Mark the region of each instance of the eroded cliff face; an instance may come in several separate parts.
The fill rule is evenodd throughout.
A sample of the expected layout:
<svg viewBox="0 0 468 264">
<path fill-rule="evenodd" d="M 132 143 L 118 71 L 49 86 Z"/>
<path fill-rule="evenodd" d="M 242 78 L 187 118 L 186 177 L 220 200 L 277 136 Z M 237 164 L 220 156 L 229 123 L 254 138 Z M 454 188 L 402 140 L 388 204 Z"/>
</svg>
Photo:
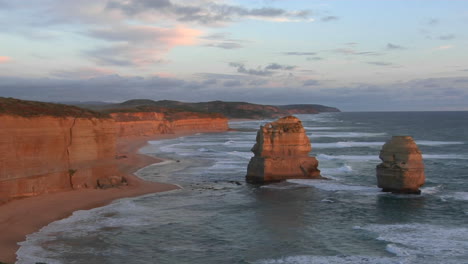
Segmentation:
<svg viewBox="0 0 468 264">
<path fill-rule="evenodd" d="M 111 180 L 119 179 L 117 183 L 124 182 L 116 168 L 116 141 L 119 137 L 148 136 L 180 132 L 211 132 L 226 131 L 228 127 L 228 120 L 220 115 L 214 114 L 183 112 L 175 112 L 163 113 L 150 111 L 146 112 L 123 112 L 113 113 L 108 116 L 104 114 L 64 105 L 0 98 L 0 203 L 16 198 L 36 195 L 49 192 L 85 188 L 92 188 L 116 185 Z"/>
<path fill-rule="evenodd" d="M 97 183 L 97 178 L 116 174 L 115 163 L 115 142 L 116 138 L 114 121 L 109 118 L 85 118 L 45 116 L 35 117 L 25 117 L 0 114 L 0 201 L 4 201 L 12 198 L 35 195 L 52 191 L 82 188 L 95 188 Z"/>
<path fill-rule="evenodd" d="M 248 166 L 246 178 L 247 182 L 256 183 L 273 182 L 287 179 L 302 178 L 321 178 L 318 168 L 318 162 L 315 157 L 309 157 L 308 155 L 311 150 L 311 146 L 310 141 L 306 134 L 301 121 L 297 118 L 292 116 L 288 116 L 261 127 L 257 134 L 256 143 L 252 149 L 255 156 L 251 158 Z"/>
<path fill-rule="evenodd" d="M 181 132 L 219 132 L 228 130 L 228 119 L 218 115 L 212 116 L 202 114 L 186 113 L 182 113 L 167 115 L 163 113 L 149 112 L 118 112 L 116 113 L 110 113 L 111 117 L 116 121 L 116 129 L 118 137 L 147 136 L 163 134 L 171 134 Z"/>
<path fill-rule="evenodd" d="M 412 137 L 408 136 L 393 136 L 391 140 L 387 141 L 382 148 L 379 158 L 383 161 L 376 168 L 378 187 L 382 189 L 384 192 L 420 194 L 419 188 L 425 183 L 424 165 L 422 155 Z"/>
<path fill-rule="evenodd" d="M 141 136 L 148 136 L 160 134 L 167 134 L 174 133 L 172 129 L 169 121 L 165 119 L 165 115 L 163 113 L 149 112 L 144 112 L 130 113 L 120 112 L 118 113 L 110 113 L 111 117 L 115 120 L 116 132 L 118 137 Z"/>
</svg>

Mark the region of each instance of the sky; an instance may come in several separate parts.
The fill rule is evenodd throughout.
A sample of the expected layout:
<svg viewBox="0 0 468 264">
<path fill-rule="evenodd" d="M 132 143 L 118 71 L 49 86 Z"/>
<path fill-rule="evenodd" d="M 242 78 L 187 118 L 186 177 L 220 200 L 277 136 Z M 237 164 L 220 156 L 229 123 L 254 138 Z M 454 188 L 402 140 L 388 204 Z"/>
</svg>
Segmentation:
<svg viewBox="0 0 468 264">
<path fill-rule="evenodd" d="M 97 101 L 118 102 L 130 99 L 174 100 L 195 102 L 216 100 L 248 102 L 266 104 L 322 104 L 337 107 L 344 111 L 435 111 L 468 110 L 468 1 L 458 0 L 244 0 L 181 0 L 0 0 L 0 96 L 43 101 Z"/>
</svg>

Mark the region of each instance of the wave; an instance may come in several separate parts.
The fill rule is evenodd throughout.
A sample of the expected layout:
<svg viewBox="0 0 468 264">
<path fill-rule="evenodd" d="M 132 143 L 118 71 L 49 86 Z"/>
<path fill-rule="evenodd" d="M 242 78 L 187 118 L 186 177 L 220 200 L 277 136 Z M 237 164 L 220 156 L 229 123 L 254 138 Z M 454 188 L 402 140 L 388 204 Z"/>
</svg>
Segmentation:
<svg viewBox="0 0 468 264">
<path fill-rule="evenodd" d="M 468 159 L 468 156 L 464 155 L 454 154 L 424 154 L 422 155 L 424 159 L 464 159 Z"/>
<path fill-rule="evenodd" d="M 290 256 L 274 259 L 260 260 L 253 263 L 258 264 L 347 264 L 351 263 L 356 264 L 364 264 L 362 263 L 371 264 L 401 264 L 400 260 L 394 258 L 388 257 L 363 256 L 359 255 L 345 256 L 342 255 L 338 256 L 325 256 L 303 255 L 299 255 L 295 256 Z"/>
<path fill-rule="evenodd" d="M 308 134 L 309 137 L 314 138 L 328 137 L 337 138 L 351 138 L 370 137 L 376 137 L 388 135 L 385 133 L 378 133 L 358 132 L 318 132 L 313 134 Z"/>
<path fill-rule="evenodd" d="M 468 247 L 468 240 L 465 239 L 468 237 L 468 228 L 464 227 L 448 227 L 426 224 L 397 224 L 393 225 L 371 225 L 363 227 L 358 227 L 355 229 L 361 229 L 378 234 L 377 240 L 388 242 L 387 251 L 401 257 L 410 256 L 423 255 L 427 258 L 438 258 L 443 259 L 455 257 L 468 257 L 468 253 L 466 250 Z"/>
<path fill-rule="evenodd" d="M 425 187 L 421 188 L 422 195 L 423 194 L 434 194 L 439 193 L 442 188 L 442 185 L 437 185 L 439 186 L 429 187 Z"/>
<path fill-rule="evenodd" d="M 451 194 L 446 194 L 442 196 L 442 198 L 443 200 L 450 199 L 462 201 L 468 201 L 468 192 L 455 192 Z"/>
<path fill-rule="evenodd" d="M 320 168 L 321 171 L 324 176 L 325 174 L 328 178 L 329 175 L 334 175 L 339 174 L 348 173 L 353 171 L 352 167 L 349 165 L 343 165 L 343 166 L 335 168 Z"/>
<path fill-rule="evenodd" d="M 76 211 L 69 217 L 53 222 L 39 230 L 38 232 L 27 235 L 25 241 L 19 243 L 20 247 L 16 253 L 18 258 L 18 264 L 40 263 L 61 264 L 62 262 L 55 260 L 60 258 L 60 252 L 45 249 L 41 245 L 46 245 L 52 240 L 51 237 L 56 237 L 58 233 L 66 231 L 67 238 L 76 238 L 85 237 L 100 231 L 101 229 L 110 228 L 130 227 L 151 225 L 153 218 L 147 214 L 148 208 L 136 204 L 130 199 L 119 200 L 109 205 L 88 210 L 82 210 Z M 139 217 L 126 217 L 129 215 L 135 215 Z"/>
<path fill-rule="evenodd" d="M 342 148 L 363 147 L 379 147 L 383 146 L 386 142 L 366 142 L 346 141 L 338 141 L 340 142 L 324 143 L 313 143 L 312 146 L 314 148 Z M 419 141 L 415 142 L 419 145 L 430 146 L 441 146 L 450 145 L 465 144 L 464 142 L 456 141 Z"/>
<path fill-rule="evenodd" d="M 341 148 L 360 147 L 381 147 L 386 142 L 364 142 L 344 141 L 338 141 L 340 142 L 326 143 L 312 143 L 312 147 L 315 148 Z"/>
<path fill-rule="evenodd" d="M 329 191 L 350 191 L 362 193 L 375 194 L 381 193 L 379 188 L 375 187 L 364 186 L 352 185 L 343 184 L 336 181 L 331 180 L 297 179 L 291 179 L 286 181 L 288 182 L 303 185 L 311 186 L 322 190 Z"/>
<path fill-rule="evenodd" d="M 318 154 L 317 157 L 318 160 L 338 160 L 357 161 L 369 161 L 380 160 L 378 156 L 379 155 L 334 155 Z"/>
<path fill-rule="evenodd" d="M 331 130 L 344 129 L 344 127 L 304 127 L 304 129 L 309 130 L 315 131 L 320 130 Z"/>
<path fill-rule="evenodd" d="M 357 161 L 378 161 L 380 160 L 378 155 L 336 155 L 318 154 L 317 157 L 318 160 L 336 160 Z M 452 154 L 423 154 L 423 159 L 468 159 L 468 156 L 464 155 Z"/>
<path fill-rule="evenodd" d="M 421 140 L 417 140 L 416 143 L 418 145 L 435 146 L 452 145 L 456 145 L 465 144 L 464 142 L 458 141 L 435 141 Z"/>
<path fill-rule="evenodd" d="M 250 160 L 254 155 L 253 153 L 249 152 L 232 151 L 231 152 L 227 152 L 227 154 L 239 157 Z"/>
</svg>

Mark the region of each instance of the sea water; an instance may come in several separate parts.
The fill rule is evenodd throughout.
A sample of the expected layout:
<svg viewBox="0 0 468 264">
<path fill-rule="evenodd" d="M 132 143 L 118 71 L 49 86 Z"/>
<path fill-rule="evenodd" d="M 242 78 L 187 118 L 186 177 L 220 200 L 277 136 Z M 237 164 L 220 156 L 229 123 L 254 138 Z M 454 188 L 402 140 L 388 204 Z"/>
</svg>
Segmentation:
<svg viewBox="0 0 468 264">
<path fill-rule="evenodd" d="M 165 158 L 165 162 L 141 169 L 137 175 L 148 180 L 178 184 L 184 189 L 115 201 L 111 205 L 84 211 L 78 211 L 68 218 L 55 222 L 28 236 L 18 252 L 19 263 L 204 263 L 250 263 L 254 264 L 301 263 L 468 263 L 468 112 L 394 112 L 390 113 L 327 113 L 315 115 L 299 115 L 312 142 L 312 155 L 317 157 L 322 174 L 331 180 L 296 180 L 259 186 L 246 184 L 244 179 L 257 128 L 270 120 L 231 122 L 229 126 L 237 130 L 223 133 L 209 133 L 152 142 L 140 151 L 147 154 Z M 375 167 L 379 162 L 378 156 L 381 146 L 393 135 L 411 135 L 423 153 L 426 170 L 426 182 L 421 195 L 399 195 L 383 193 L 376 187 Z"/>
</svg>

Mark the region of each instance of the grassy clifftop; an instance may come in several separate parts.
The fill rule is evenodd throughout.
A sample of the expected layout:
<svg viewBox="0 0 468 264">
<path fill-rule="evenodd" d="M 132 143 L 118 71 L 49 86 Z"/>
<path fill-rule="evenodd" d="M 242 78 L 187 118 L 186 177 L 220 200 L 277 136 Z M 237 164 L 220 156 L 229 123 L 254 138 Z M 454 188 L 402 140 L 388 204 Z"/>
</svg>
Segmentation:
<svg viewBox="0 0 468 264">
<path fill-rule="evenodd" d="M 221 114 L 229 118 L 245 118 L 250 119 L 271 118 L 284 116 L 292 114 L 314 114 L 322 112 L 340 112 L 337 108 L 320 105 L 311 104 L 301 105 L 287 105 L 281 106 L 265 105 L 242 102 L 235 102 L 215 101 L 194 103 L 166 100 L 156 101 L 145 99 L 135 99 L 116 104 L 90 105 L 80 105 L 95 110 L 99 110 L 107 112 L 111 109 L 111 112 L 116 110 L 121 111 L 137 111 L 143 109 L 167 109 L 171 109 L 172 113 L 180 112 L 203 113 L 216 113 Z"/>
<path fill-rule="evenodd" d="M 0 97 L 0 114 L 20 116 L 23 117 L 51 116 L 60 117 L 69 117 L 92 118 L 105 118 L 110 117 L 106 114 L 97 112 L 90 110 L 68 105 L 33 101 L 21 100 L 12 98 L 8 98 Z"/>
</svg>

